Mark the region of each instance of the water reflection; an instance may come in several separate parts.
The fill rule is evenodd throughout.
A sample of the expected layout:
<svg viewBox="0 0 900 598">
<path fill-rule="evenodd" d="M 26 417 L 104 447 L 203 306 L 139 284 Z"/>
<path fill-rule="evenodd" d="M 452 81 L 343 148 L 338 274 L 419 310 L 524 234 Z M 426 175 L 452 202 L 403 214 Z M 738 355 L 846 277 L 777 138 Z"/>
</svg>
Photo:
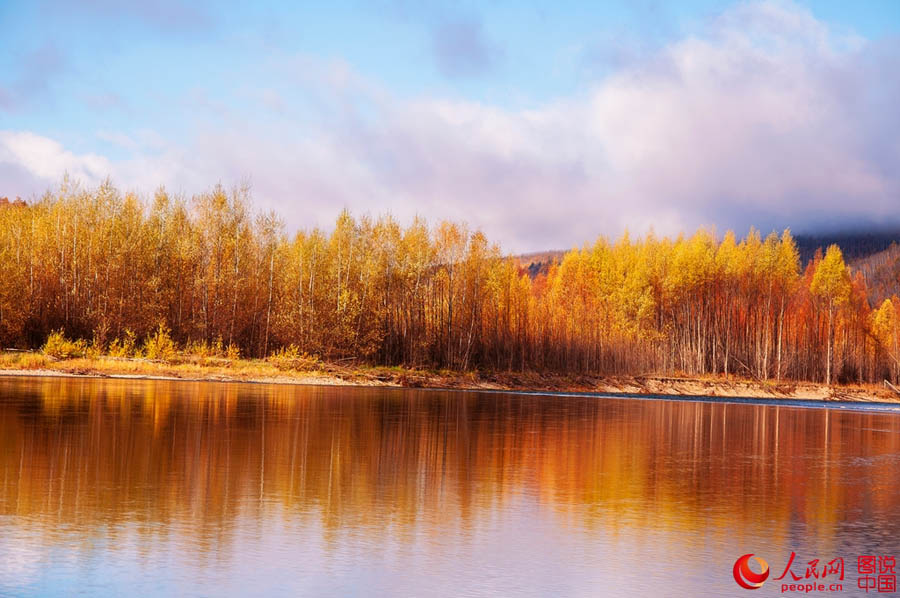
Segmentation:
<svg viewBox="0 0 900 598">
<path fill-rule="evenodd" d="M 777 570 L 792 550 L 812 558 L 896 552 L 900 495 L 900 417 L 893 414 L 825 411 L 750 405 L 560 398 L 466 393 L 167 382 L 45 379 L 0 379 L 0 591 L 28 594 L 117 593 L 138 588 L 149 594 L 279 595 L 316 594 L 620 594 L 622 588 L 669 595 L 735 594 L 730 565 L 744 552 L 762 553 Z"/>
</svg>

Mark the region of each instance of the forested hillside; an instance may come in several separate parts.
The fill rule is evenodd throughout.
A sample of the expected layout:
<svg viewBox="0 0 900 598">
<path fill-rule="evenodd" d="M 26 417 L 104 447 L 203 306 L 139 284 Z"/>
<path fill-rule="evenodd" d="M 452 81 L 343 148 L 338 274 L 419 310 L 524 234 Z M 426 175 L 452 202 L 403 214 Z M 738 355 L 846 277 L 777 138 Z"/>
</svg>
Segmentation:
<svg viewBox="0 0 900 598">
<path fill-rule="evenodd" d="M 866 281 L 871 304 L 876 304 L 895 295 L 900 295 L 900 246 L 895 243 L 884 250 L 853 261 L 850 265 L 862 273 Z"/>
<path fill-rule="evenodd" d="M 721 239 L 703 231 L 673 239 L 656 237 L 604 239 L 571 251 L 532 277 L 523 261 L 508 259 L 483 234 L 458 223 L 416 221 L 404 227 L 389 217 L 356 219 L 345 211 L 330 232 L 310 229 L 289 237 L 276 214 L 255 214 L 246 191 L 217 188 L 183 202 L 159 190 L 147 204 L 106 184 L 90 191 L 67 185 L 31 205 L 5 204 L 0 210 L 0 343 L 6 347 L 39 347 L 55 329 L 90 342 L 102 352 L 111 345 L 137 345 L 162 324 L 180 346 L 221 343 L 249 356 L 264 356 L 289 345 L 326 359 L 455 369 L 528 370 L 599 374 L 716 373 L 764 379 L 871 381 L 897 377 L 900 299 L 871 305 L 863 273 L 849 269 L 837 245 L 815 255 L 803 268 L 796 242 L 788 232 L 763 237 L 754 231 L 742 240 L 727 232 Z"/>
</svg>

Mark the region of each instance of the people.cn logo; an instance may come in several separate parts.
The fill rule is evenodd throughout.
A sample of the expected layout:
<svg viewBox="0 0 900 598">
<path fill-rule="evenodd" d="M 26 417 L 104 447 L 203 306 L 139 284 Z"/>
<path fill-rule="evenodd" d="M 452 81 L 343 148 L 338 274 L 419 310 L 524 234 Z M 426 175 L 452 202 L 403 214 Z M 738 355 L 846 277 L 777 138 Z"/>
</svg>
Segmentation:
<svg viewBox="0 0 900 598">
<path fill-rule="evenodd" d="M 769 565 L 765 560 L 751 553 L 744 555 L 737 559 L 734 565 L 733 572 L 735 581 L 742 587 L 749 590 L 759 589 L 763 584 L 769 575 Z M 749 564 L 751 558 L 759 564 L 761 571 L 757 573 L 751 570 Z"/>
</svg>

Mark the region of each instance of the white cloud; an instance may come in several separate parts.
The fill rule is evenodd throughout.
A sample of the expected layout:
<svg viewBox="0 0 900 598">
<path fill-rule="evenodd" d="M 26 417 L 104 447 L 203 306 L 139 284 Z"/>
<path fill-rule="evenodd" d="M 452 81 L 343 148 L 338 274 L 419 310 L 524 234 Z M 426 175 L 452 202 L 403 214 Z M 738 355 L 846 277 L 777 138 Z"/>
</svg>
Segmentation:
<svg viewBox="0 0 900 598">
<path fill-rule="evenodd" d="M 249 178 L 260 207 L 278 209 L 292 226 L 329 225 L 343 206 L 360 213 L 391 212 L 402 220 L 417 214 L 467 220 L 513 251 L 580 244 L 600 233 L 618 235 L 625 226 L 638 233 L 652 227 L 663 234 L 710 224 L 745 231 L 751 224 L 765 228 L 895 218 L 900 197 L 900 84 L 891 78 L 900 66 L 898 46 L 833 33 L 807 11 L 786 3 L 741 4 L 710 22 L 705 30 L 628 64 L 581 94 L 521 112 L 478 103 L 434 98 L 400 99 L 354 72 L 343 61 L 317 62 L 301 56 L 284 59 L 284 81 L 291 81 L 312 100 L 304 112 L 273 87 L 261 93 L 259 114 L 250 116 L 219 110 L 215 122 L 198 124 L 185 145 L 166 144 L 154 136 L 106 132 L 105 139 L 131 145 L 132 158 L 113 161 L 92 154 L 75 155 L 51 140 L 28 133 L 0 133 L 0 163 L 13 162 L 42 182 L 58 178 L 63 170 L 90 183 L 109 174 L 124 188 L 150 191 L 161 183 L 175 191 L 196 192 L 220 181 L 229 185 Z M 271 110 L 272 98 L 278 98 L 280 110 Z"/>
<path fill-rule="evenodd" d="M 33 186 L 44 186 L 56 182 L 67 172 L 74 178 L 92 184 L 106 176 L 112 169 L 111 162 L 102 156 L 91 153 L 77 155 L 67 150 L 57 141 L 26 131 L 0 131 L 0 165 L 19 168 L 33 176 Z M 33 192 L 40 190 L 32 188 L 27 190 Z"/>
</svg>

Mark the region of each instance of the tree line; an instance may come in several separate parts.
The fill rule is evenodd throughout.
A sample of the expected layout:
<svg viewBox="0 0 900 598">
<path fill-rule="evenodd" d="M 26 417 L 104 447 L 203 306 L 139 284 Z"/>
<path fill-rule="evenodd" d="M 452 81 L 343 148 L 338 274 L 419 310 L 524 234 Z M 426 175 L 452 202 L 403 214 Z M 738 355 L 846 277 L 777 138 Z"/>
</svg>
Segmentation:
<svg viewBox="0 0 900 598">
<path fill-rule="evenodd" d="M 344 210 L 330 231 L 315 229 L 288 235 L 278 214 L 254 212 L 248 189 L 217 187 L 186 200 L 159 190 L 146 202 L 107 183 L 89 190 L 65 180 L 59 189 L 31 203 L 0 206 L 0 343 L 3 347 L 38 348 L 54 330 L 105 348 L 124 339 L 145 339 L 163 324 L 182 348 L 197 343 L 233 346 L 244 356 L 263 357 L 289 346 L 328 360 L 460 370 L 529 370 L 584 374 L 720 374 L 754 378 L 861 382 L 897 379 L 900 354 L 900 300 L 896 297 L 870 307 L 863 277 L 848 268 L 837 245 L 819 251 L 803 269 L 790 231 L 763 237 L 755 229 L 740 240 L 730 231 L 721 238 L 703 229 L 690 236 L 605 239 L 568 252 L 546 272 L 533 278 L 480 232 L 449 221 L 432 226 L 418 218 L 405 227 L 389 216 L 355 218 Z"/>
</svg>

